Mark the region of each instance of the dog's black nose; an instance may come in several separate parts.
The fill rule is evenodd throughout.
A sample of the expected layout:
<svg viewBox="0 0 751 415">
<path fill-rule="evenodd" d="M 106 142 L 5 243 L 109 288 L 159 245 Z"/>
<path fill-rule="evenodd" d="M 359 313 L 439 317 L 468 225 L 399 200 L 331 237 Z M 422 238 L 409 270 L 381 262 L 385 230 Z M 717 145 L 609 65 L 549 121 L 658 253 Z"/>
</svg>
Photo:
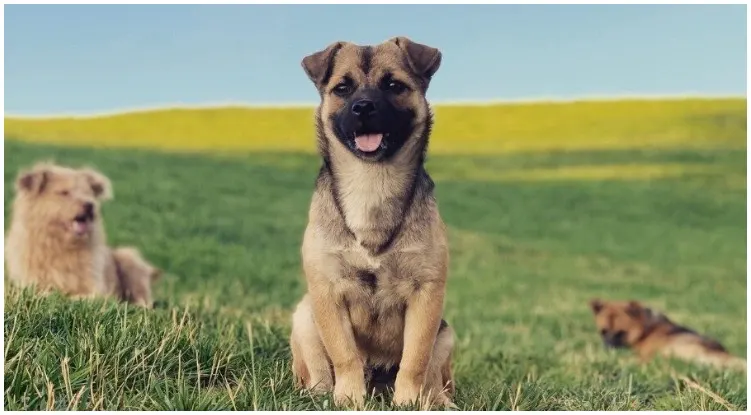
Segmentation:
<svg viewBox="0 0 751 415">
<path fill-rule="evenodd" d="M 366 118 L 372 116 L 376 112 L 376 108 L 374 103 L 370 100 L 366 99 L 361 99 L 363 100 L 356 101 L 352 106 L 351 110 L 353 114 L 357 116 L 362 118 Z"/>
<path fill-rule="evenodd" d="M 94 207 L 93 203 L 89 202 L 85 202 L 83 205 L 83 208 L 86 215 L 91 216 L 93 213 Z"/>
</svg>

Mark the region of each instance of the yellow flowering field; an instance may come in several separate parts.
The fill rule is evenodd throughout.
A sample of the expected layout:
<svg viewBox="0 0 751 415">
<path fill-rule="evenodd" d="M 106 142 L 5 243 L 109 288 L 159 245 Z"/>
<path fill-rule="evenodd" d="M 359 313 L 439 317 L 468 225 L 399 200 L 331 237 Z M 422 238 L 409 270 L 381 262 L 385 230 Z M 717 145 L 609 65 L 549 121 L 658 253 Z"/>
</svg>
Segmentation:
<svg viewBox="0 0 751 415">
<path fill-rule="evenodd" d="M 746 98 L 723 99 L 685 99 L 593 101 L 541 103 L 518 103 L 483 105 L 438 105 L 434 107 L 436 123 L 431 143 L 431 154 L 481 154 L 567 150 L 685 147 L 745 147 Z M 270 150 L 314 152 L 313 108 L 259 108 L 225 107 L 219 108 L 153 110 L 95 117 L 61 118 L 5 118 L 5 137 L 25 141 L 72 145 L 151 148 L 167 150 L 228 152 Z"/>
</svg>

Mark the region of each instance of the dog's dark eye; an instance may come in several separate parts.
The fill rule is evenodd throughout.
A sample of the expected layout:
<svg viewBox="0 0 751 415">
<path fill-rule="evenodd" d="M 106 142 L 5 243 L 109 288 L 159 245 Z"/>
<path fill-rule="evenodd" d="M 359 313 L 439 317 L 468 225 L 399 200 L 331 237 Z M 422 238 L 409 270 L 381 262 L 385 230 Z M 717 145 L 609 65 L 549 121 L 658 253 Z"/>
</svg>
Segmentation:
<svg viewBox="0 0 751 415">
<path fill-rule="evenodd" d="M 353 89 L 351 85 L 347 83 L 341 83 L 337 85 L 333 88 L 334 95 L 335 94 L 342 97 L 347 96 L 351 94 Z"/>
<path fill-rule="evenodd" d="M 403 83 L 399 81 L 393 80 L 392 80 L 387 83 L 387 89 L 391 92 L 395 94 L 400 94 L 406 90 L 407 90 L 407 86 Z"/>
<path fill-rule="evenodd" d="M 57 193 L 61 196 L 67 196 L 69 195 L 69 191 L 67 190 L 62 190 Z"/>
</svg>

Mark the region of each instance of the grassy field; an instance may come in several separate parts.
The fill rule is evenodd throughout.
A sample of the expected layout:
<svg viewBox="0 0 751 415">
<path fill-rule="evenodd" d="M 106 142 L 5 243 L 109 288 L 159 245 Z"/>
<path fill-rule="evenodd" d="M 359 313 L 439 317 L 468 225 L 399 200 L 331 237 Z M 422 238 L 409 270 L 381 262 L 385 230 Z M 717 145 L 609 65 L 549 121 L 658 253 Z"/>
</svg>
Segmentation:
<svg viewBox="0 0 751 415">
<path fill-rule="evenodd" d="M 448 229 L 452 257 L 445 314 L 457 334 L 455 362 L 458 407 L 467 410 L 535 409 L 544 410 L 747 409 L 747 377 L 664 360 L 641 367 L 627 351 L 606 351 L 599 340 L 586 302 L 592 297 L 638 299 L 723 342 L 732 353 L 746 356 L 746 100 L 555 104 L 439 109 L 428 169 L 437 182 L 437 198 Z M 304 289 L 298 253 L 318 162 L 312 150 L 311 112 L 302 111 L 209 110 L 121 116 L 107 119 L 34 121 L 6 120 L 5 163 L 5 213 L 7 217 L 16 170 L 43 158 L 69 164 L 90 164 L 104 171 L 114 182 L 116 199 L 103 208 L 111 244 L 135 244 L 168 274 L 156 286 L 157 309 L 146 311 L 103 301 L 69 301 L 55 296 L 43 299 L 5 286 L 5 409 L 213 410 L 218 409 L 331 409 L 331 397 L 312 397 L 293 390 L 289 367 L 289 316 Z M 370 409 L 394 409 L 387 403 L 373 398 Z"/>
</svg>

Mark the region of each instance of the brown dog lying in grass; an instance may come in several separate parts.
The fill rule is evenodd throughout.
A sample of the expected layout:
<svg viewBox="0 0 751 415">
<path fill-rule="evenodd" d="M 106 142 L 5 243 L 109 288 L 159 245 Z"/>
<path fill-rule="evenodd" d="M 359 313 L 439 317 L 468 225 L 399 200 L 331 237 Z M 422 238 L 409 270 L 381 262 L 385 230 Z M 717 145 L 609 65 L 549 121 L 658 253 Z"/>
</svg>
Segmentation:
<svg viewBox="0 0 751 415">
<path fill-rule="evenodd" d="M 746 370 L 746 360 L 732 355 L 717 341 L 696 333 L 692 330 L 674 323 L 664 315 L 657 313 L 635 301 L 605 301 L 598 299 L 590 300 L 590 306 L 594 314 L 597 327 L 604 342 L 608 347 L 621 348 L 629 348 L 635 351 L 642 362 L 646 362 L 657 356 L 672 357 L 687 361 L 716 367 Z"/>
<path fill-rule="evenodd" d="M 128 247 L 111 249 L 107 246 L 105 232 L 100 210 L 100 203 L 112 197 L 110 181 L 100 173 L 89 168 L 75 169 L 48 163 L 38 163 L 31 169 L 20 173 L 15 184 L 16 195 L 13 203 L 11 223 L 6 242 L 6 262 L 10 281 L 21 286 L 33 286 L 40 292 L 58 291 L 73 298 L 101 296 L 114 296 L 120 300 L 151 308 L 151 283 L 160 275 L 160 271 L 143 259 L 137 249 Z"/>
</svg>

